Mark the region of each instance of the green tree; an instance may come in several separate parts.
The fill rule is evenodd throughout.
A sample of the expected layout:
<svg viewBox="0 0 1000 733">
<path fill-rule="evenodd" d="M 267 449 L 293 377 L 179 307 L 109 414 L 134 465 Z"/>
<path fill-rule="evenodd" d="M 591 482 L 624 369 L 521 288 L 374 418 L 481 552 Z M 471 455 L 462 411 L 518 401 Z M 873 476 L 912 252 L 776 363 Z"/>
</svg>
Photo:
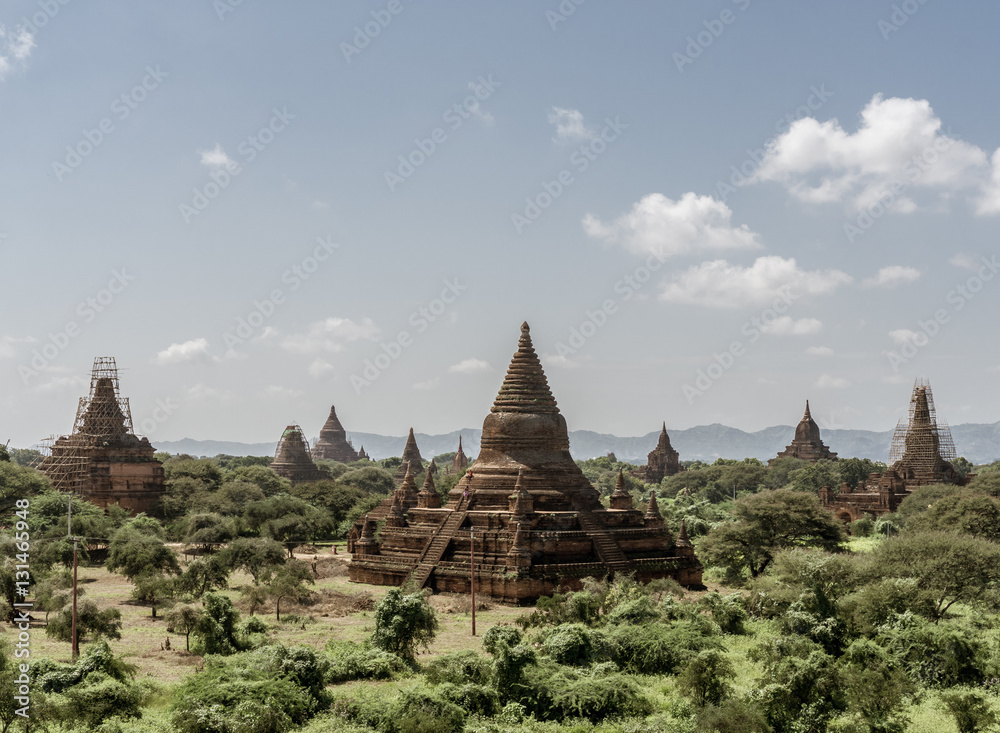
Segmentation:
<svg viewBox="0 0 1000 733">
<path fill-rule="evenodd" d="M 998 718 L 986 696 L 979 690 L 966 687 L 959 687 L 942 692 L 940 696 L 947 710 L 955 718 L 959 733 L 976 733 L 994 728 L 998 722 Z"/>
<path fill-rule="evenodd" d="M 234 529 L 232 523 L 216 513 L 197 513 L 188 515 L 185 519 L 186 531 L 183 542 L 194 545 L 203 552 L 207 553 L 212 551 L 235 536 Z"/>
<path fill-rule="evenodd" d="M 709 649 L 700 652 L 689 660 L 677 678 L 678 689 L 702 707 L 709 704 L 717 705 L 730 695 L 731 689 L 729 681 L 735 678 L 736 674 L 732 664 L 723 652 L 715 649 Z"/>
<path fill-rule="evenodd" d="M 847 536 L 841 523 L 834 518 L 831 512 L 821 506 L 815 494 L 782 490 L 770 490 L 742 497 L 735 502 L 732 521 L 723 523 L 712 529 L 699 546 L 699 554 L 710 563 L 724 567 L 736 575 L 748 569 L 752 577 L 758 577 L 770 564 L 778 550 L 793 547 L 816 547 L 832 551 L 840 551 Z"/>
<path fill-rule="evenodd" d="M 775 489 L 784 488 L 788 487 L 791 482 L 790 477 L 791 473 L 807 465 L 806 461 L 792 457 L 786 457 L 773 460 L 769 466 L 765 480 L 765 484 L 768 488 Z"/>
<path fill-rule="evenodd" d="M 993 596 L 1000 582 L 1000 546 L 981 538 L 947 532 L 922 532 L 905 534 L 885 540 L 875 550 L 872 557 L 874 571 L 883 577 L 914 579 L 919 592 L 927 594 L 934 601 L 934 617 L 939 618 L 957 601 L 976 607 L 993 607 Z"/>
<path fill-rule="evenodd" d="M 970 461 L 964 457 L 959 457 L 950 462 L 956 471 L 963 477 L 973 470 L 974 467 L 971 461 Z"/>
<path fill-rule="evenodd" d="M 91 636 L 96 639 L 102 638 L 115 639 L 121 639 L 121 613 L 115 608 L 100 609 L 94 601 L 89 600 L 78 601 L 77 616 L 77 632 L 78 640 L 82 641 Z M 72 609 L 67 606 L 55 614 L 48 623 L 46 627 L 46 635 L 64 642 L 70 642 L 72 635 Z"/>
<path fill-rule="evenodd" d="M 228 587 L 228 581 L 231 569 L 224 554 L 213 554 L 193 560 L 178 579 L 178 587 L 180 591 L 189 594 L 195 598 L 199 598 L 207 592 L 218 589 L 223 590 Z"/>
<path fill-rule="evenodd" d="M 186 642 L 186 651 L 190 651 L 190 634 L 197 629 L 203 613 L 203 609 L 193 604 L 179 604 L 170 610 L 166 617 L 167 626 L 168 630 L 177 633 L 184 633 Z"/>
<path fill-rule="evenodd" d="M 395 487 L 394 475 L 393 471 L 369 465 L 351 470 L 341 475 L 338 480 L 341 484 L 355 488 L 366 494 L 388 495 L 394 491 Z M 396 466 L 401 462 L 396 459 Z"/>
<path fill-rule="evenodd" d="M 438 623 L 434 610 L 420 592 L 404 595 L 401 589 L 393 588 L 376 605 L 374 610 L 375 630 L 371 638 L 372 645 L 382 650 L 394 653 L 405 659 L 413 660 L 419 647 L 428 645 L 436 635 Z"/>
<path fill-rule="evenodd" d="M 1000 541 L 1000 500 L 974 490 L 962 488 L 954 491 L 932 503 L 926 510 L 908 520 L 906 526 L 908 531 L 948 531 L 968 534 L 990 540 L 994 542 Z"/>
<path fill-rule="evenodd" d="M 992 471 L 978 474 L 969 484 L 969 488 L 986 493 L 995 497 L 1000 497 L 1000 471 Z"/>
<path fill-rule="evenodd" d="M 254 585 L 259 585 L 262 576 L 269 568 L 283 564 L 286 560 L 286 553 L 282 546 L 270 538 L 237 538 L 226 547 L 220 555 L 222 561 L 225 565 L 234 570 L 242 569 L 251 575 Z"/>
<path fill-rule="evenodd" d="M 823 485 L 835 490 L 840 485 L 841 477 L 835 462 L 826 459 L 822 459 L 814 463 L 808 464 L 790 473 L 789 476 L 793 490 L 805 492 L 817 492 Z"/>
<path fill-rule="evenodd" d="M 239 620 L 239 612 L 234 608 L 230 599 L 224 595 L 213 593 L 207 593 L 203 599 L 203 611 L 194 630 L 197 636 L 201 639 L 204 653 L 226 655 L 234 653 L 240 649 L 241 645 L 237 636 L 237 624 Z"/>
<path fill-rule="evenodd" d="M 225 482 L 234 482 L 249 483 L 257 486 L 266 497 L 288 492 L 291 486 L 291 482 L 279 476 L 267 466 L 259 465 L 245 465 L 235 467 L 225 473 Z"/>
<path fill-rule="evenodd" d="M 150 532 L 150 525 L 133 520 L 114 533 L 110 541 L 106 569 L 120 574 L 132 581 L 141 574 L 156 571 L 174 574 L 180 574 L 176 553 L 164 543 L 162 538 Z"/>
<path fill-rule="evenodd" d="M 15 448 L 9 450 L 11 461 L 21 466 L 32 466 L 36 465 L 42 460 L 43 456 L 39 450 L 33 449 L 19 449 Z"/>
<path fill-rule="evenodd" d="M 887 467 L 885 463 L 875 461 L 865 458 L 847 458 L 838 460 L 835 464 L 839 473 L 840 481 L 846 483 L 853 489 L 857 486 L 859 482 L 867 480 L 870 473 L 882 473 L 886 471 Z"/>
<path fill-rule="evenodd" d="M 291 560 L 282 565 L 277 567 L 270 573 L 265 585 L 267 595 L 275 602 L 276 620 L 280 622 L 280 607 L 282 600 L 302 601 L 309 597 L 310 592 L 306 585 L 315 583 L 310 569 L 307 564 L 299 560 Z"/>
<path fill-rule="evenodd" d="M 332 529 L 329 519 L 325 513 L 303 500 L 288 494 L 279 494 L 261 501 L 252 502 L 248 504 L 243 516 L 245 521 L 250 529 L 285 545 L 289 559 L 293 556 L 293 549 L 300 544 L 318 538 Z"/>
<path fill-rule="evenodd" d="M 142 573 L 134 578 L 133 598 L 138 602 L 150 606 L 152 619 L 157 617 L 157 608 L 170 604 L 176 595 L 177 585 L 177 579 L 168 575 L 161 571 L 152 571 Z"/>
</svg>

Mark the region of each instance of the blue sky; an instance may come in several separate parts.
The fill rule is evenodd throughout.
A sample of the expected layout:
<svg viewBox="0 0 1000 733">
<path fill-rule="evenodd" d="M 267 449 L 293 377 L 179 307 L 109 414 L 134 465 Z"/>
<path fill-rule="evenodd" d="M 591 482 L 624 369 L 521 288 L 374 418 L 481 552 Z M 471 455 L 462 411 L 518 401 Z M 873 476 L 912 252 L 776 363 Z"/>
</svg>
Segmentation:
<svg viewBox="0 0 1000 733">
<path fill-rule="evenodd" d="M 20 447 L 68 430 L 94 356 L 116 356 L 136 423 L 152 439 L 272 440 L 293 420 L 315 435 L 333 402 L 347 429 L 394 434 L 478 427 L 488 410 L 526 319 L 569 427 L 628 435 L 719 422 L 751 430 L 795 422 L 807 397 L 821 426 L 888 430 L 905 411 L 914 377 L 931 379 L 940 415 L 953 423 L 1000 420 L 991 392 L 1000 364 L 995 328 L 1000 278 L 995 277 L 1000 199 L 998 102 L 991 90 L 999 53 L 993 37 L 1000 9 L 985 3 L 778 2 L 388 2 L 103 2 L 16 0 L 0 8 L 0 139 L 4 140 L 0 184 L 0 376 L 0 438 Z"/>
</svg>

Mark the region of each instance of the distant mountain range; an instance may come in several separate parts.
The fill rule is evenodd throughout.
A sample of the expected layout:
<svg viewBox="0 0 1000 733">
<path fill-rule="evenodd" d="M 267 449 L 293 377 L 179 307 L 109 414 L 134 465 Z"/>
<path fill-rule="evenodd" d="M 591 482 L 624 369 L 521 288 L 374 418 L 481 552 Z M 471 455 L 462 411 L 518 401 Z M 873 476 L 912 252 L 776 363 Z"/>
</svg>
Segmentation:
<svg viewBox="0 0 1000 733">
<path fill-rule="evenodd" d="M 682 430 L 668 430 L 672 445 L 679 452 L 681 460 L 699 460 L 710 462 L 720 457 L 735 458 L 755 457 L 763 461 L 773 457 L 793 439 L 794 426 L 774 426 L 752 433 L 719 424 L 713 424 Z M 621 437 L 589 431 L 573 431 L 569 433 L 573 458 L 585 459 L 613 453 L 621 460 L 640 464 L 645 463 L 647 453 L 656 446 L 659 430 L 640 437 Z M 858 430 L 831 429 L 821 431 L 824 442 L 842 458 L 859 457 L 882 461 L 887 459 L 892 433 Z M 958 454 L 977 464 L 988 463 L 1000 458 L 1000 422 L 992 424 L 963 424 L 950 427 Z M 198 456 L 233 455 L 274 455 L 276 443 L 248 443 L 185 439 L 177 441 L 159 441 L 154 443 L 157 450 Z M 440 435 L 415 434 L 422 455 L 427 461 L 434 456 L 455 451 L 461 433 L 464 451 L 472 458 L 478 455 L 481 429 L 466 429 Z M 366 433 L 348 433 L 356 449 L 362 445 L 373 460 L 401 455 L 407 436 L 388 436 Z"/>
</svg>

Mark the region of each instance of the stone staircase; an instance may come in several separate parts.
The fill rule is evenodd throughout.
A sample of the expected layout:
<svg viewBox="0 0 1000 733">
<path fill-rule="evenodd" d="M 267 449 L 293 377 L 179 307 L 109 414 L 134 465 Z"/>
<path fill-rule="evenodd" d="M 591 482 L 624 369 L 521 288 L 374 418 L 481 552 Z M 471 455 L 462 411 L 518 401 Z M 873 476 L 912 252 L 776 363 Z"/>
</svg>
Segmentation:
<svg viewBox="0 0 1000 733">
<path fill-rule="evenodd" d="M 630 572 L 630 564 L 624 553 L 605 528 L 598 523 L 590 510 L 577 507 L 577 516 L 580 527 L 592 541 L 599 558 L 614 574 Z"/>
<path fill-rule="evenodd" d="M 411 573 L 405 584 L 413 583 L 415 590 L 422 589 L 428 581 L 434 569 L 441 560 L 449 544 L 467 516 L 467 498 L 463 497 L 458 506 L 439 528 L 428 544 L 418 561 L 417 565 Z"/>
</svg>

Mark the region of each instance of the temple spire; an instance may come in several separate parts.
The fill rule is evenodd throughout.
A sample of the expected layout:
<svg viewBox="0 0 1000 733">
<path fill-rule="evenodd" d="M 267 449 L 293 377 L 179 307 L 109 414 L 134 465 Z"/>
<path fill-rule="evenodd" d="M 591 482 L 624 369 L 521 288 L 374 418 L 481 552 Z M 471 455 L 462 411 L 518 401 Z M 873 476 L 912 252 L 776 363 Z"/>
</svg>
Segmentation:
<svg viewBox="0 0 1000 733">
<path fill-rule="evenodd" d="M 491 412 L 554 413 L 558 413 L 558 407 L 549 387 L 539 359 L 533 348 L 528 325 L 525 321 L 522 325 L 517 350 L 513 356 L 504 380 L 492 408 Z"/>
</svg>

